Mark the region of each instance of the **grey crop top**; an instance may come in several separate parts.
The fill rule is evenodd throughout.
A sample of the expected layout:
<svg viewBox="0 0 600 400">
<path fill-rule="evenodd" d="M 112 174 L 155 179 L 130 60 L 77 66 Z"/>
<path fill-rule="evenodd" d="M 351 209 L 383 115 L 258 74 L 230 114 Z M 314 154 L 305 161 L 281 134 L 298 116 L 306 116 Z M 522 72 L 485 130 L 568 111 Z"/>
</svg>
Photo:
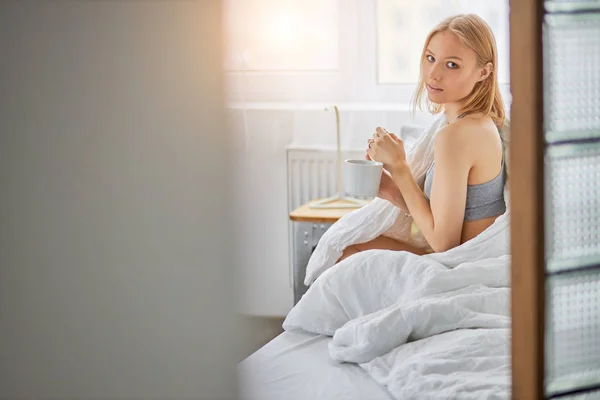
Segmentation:
<svg viewBox="0 0 600 400">
<path fill-rule="evenodd" d="M 471 221 L 499 215 L 504 213 L 506 209 L 504 198 L 505 168 L 504 158 L 500 172 L 496 177 L 489 181 L 484 183 L 473 185 L 468 185 L 467 191 L 466 204 L 464 219 L 466 221 Z M 427 172 L 424 185 L 424 192 L 428 200 L 430 199 L 431 189 L 432 187 L 435 163 L 433 163 Z"/>
</svg>

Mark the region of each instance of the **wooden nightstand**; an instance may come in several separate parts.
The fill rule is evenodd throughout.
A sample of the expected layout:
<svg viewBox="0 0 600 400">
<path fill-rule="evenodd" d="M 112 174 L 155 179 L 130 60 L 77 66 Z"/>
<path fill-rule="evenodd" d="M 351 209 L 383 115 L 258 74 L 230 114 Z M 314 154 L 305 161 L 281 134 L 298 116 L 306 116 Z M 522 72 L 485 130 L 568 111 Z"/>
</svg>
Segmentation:
<svg viewBox="0 0 600 400">
<path fill-rule="evenodd" d="M 294 306 L 309 288 L 304 283 L 306 268 L 309 260 L 320 239 L 329 227 L 343 216 L 358 208 L 338 208 L 316 209 L 309 208 L 311 204 L 320 200 L 316 199 L 292 211 L 289 215 L 290 220 L 294 222 L 293 237 L 293 276 Z M 346 203 L 342 200 L 335 204 Z"/>
</svg>

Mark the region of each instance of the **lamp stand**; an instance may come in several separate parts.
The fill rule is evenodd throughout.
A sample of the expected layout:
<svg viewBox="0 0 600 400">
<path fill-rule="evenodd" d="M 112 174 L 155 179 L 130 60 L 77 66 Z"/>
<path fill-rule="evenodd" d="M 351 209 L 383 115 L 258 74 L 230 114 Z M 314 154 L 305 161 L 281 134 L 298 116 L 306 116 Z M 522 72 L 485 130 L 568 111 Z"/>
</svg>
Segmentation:
<svg viewBox="0 0 600 400">
<path fill-rule="evenodd" d="M 339 110 L 337 106 L 333 106 L 336 116 L 337 151 L 337 166 L 336 164 L 337 171 L 336 175 L 337 177 L 337 189 L 338 191 L 336 195 L 317 201 L 308 206 L 309 208 L 318 209 L 337 208 L 335 209 L 344 208 L 359 208 L 369 203 L 367 200 L 360 199 L 352 197 L 344 196 L 343 186 L 342 169 L 341 143 Z"/>
</svg>

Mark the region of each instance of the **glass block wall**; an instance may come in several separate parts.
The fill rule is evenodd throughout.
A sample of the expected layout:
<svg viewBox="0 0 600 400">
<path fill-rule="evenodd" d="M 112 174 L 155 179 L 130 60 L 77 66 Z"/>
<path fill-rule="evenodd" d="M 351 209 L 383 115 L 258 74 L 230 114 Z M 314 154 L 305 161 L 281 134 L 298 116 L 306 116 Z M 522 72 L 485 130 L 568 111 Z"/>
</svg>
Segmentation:
<svg viewBox="0 0 600 400">
<path fill-rule="evenodd" d="M 544 171 L 545 189 L 546 308 L 545 367 L 545 392 L 547 398 L 576 399 L 600 399 L 600 1 L 546 0 L 543 31 L 544 109 L 545 161 Z"/>
</svg>

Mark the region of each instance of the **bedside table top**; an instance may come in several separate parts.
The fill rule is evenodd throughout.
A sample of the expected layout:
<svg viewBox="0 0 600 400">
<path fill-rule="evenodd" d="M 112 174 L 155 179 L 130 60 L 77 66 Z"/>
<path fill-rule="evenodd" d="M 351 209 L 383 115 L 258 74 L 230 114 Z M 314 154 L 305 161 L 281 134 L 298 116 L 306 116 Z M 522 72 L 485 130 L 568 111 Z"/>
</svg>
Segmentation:
<svg viewBox="0 0 600 400">
<path fill-rule="evenodd" d="M 289 217 L 292 221 L 300 222 L 329 223 L 335 222 L 348 213 L 357 209 L 358 208 L 310 208 L 311 204 L 316 202 L 320 199 L 316 199 L 290 212 Z M 332 204 L 347 204 L 350 202 L 343 200 L 339 200 Z"/>
</svg>

